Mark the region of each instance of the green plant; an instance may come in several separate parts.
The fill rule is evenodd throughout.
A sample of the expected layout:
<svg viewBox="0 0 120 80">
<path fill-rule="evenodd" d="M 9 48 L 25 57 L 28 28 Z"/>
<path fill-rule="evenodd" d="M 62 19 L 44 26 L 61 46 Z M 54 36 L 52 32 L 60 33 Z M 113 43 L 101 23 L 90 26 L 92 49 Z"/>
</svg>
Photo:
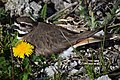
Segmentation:
<svg viewBox="0 0 120 80">
<path fill-rule="evenodd" d="M 9 15 L 10 14 L 3 9 L 5 8 L 0 8 L 0 23 L 3 24 L 12 24 L 12 21 Z"/>
<path fill-rule="evenodd" d="M 28 80 L 29 75 L 31 70 L 31 65 L 28 63 L 30 63 L 28 58 L 26 58 L 21 61 L 21 60 L 14 57 L 12 52 L 12 48 L 16 43 L 18 40 L 16 38 L 17 34 L 16 32 L 15 34 L 16 36 L 12 36 L 10 32 L 9 34 L 9 32 L 5 26 L 1 26 L 3 27 L 0 27 L 0 34 L 1 32 L 0 37 L 0 79 L 3 80 L 14 80 L 12 79 L 21 80 Z M 21 72 L 22 70 L 22 74 Z"/>
<path fill-rule="evenodd" d="M 45 22 L 47 10 L 47 4 L 44 4 L 44 5 L 41 11 L 40 16 Z"/>
</svg>

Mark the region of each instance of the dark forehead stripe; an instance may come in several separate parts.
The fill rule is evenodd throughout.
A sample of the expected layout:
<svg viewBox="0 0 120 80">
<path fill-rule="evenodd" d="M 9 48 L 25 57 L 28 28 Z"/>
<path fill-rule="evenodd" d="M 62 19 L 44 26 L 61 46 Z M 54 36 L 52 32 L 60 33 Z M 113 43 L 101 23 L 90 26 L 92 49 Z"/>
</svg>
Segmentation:
<svg viewBox="0 0 120 80">
<path fill-rule="evenodd" d="M 20 23 L 19 22 L 20 26 L 24 27 L 27 26 L 32 27 L 32 24 L 30 23 Z"/>
</svg>

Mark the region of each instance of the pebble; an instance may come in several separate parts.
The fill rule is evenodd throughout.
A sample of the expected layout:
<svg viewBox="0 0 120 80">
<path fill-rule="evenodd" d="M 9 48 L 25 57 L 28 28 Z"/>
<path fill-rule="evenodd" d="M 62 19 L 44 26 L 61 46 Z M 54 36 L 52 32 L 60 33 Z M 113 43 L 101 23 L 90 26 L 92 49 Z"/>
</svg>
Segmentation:
<svg viewBox="0 0 120 80">
<path fill-rule="evenodd" d="M 55 67 L 53 66 L 48 66 L 50 67 L 46 67 L 45 70 L 45 71 L 49 77 L 55 76 L 53 75 L 56 73 L 58 73 Z"/>
<path fill-rule="evenodd" d="M 72 69 L 69 73 L 69 75 L 73 75 L 79 71 L 76 69 Z"/>
<path fill-rule="evenodd" d="M 119 47 L 118 45 L 114 45 L 114 46 L 117 50 Z"/>
<path fill-rule="evenodd" d="M 9 10 L 10 11 L 10 15 L 11 17 L 15 15 L 19 15 L 19 16 L 29 16 L 29 13 L 34 14 L 32 16 L 35 17 L 35 18 L 39 16 L 38 12 L 40 11 L 41 8 L 43 7 L 41 5 L 37 4 L 35 1 L 30 2 L 31 0 L 8 0 L 8 2 L 5 4 L 5 9 L 7 11 Z M 30 3 L 29 2 L 30 2 Z"/>
<path fill-rule="evenodd" d="M 113 80 L 109 78 L 108 75 L 104 75 L 100 77 L 99 77 L 96 79 L 94 80 Z"/>
<path fill-rule="evenodd" d="M 76 61 L 72 62 L 70 64 L 71 67 L 74 67 L 78 65 Z"/>
</svg>

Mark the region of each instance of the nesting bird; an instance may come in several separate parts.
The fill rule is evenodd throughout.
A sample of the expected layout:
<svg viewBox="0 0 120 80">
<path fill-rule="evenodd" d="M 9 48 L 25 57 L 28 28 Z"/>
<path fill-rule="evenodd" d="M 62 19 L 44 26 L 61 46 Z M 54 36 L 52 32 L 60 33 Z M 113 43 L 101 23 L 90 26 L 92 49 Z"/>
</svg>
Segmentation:
<svg viewBox="0 0 120 80">
<path fill-rule="evenodd" d="M 100 27 L 99 29 L 92 31 L 87 31 L 82 33 L 78 33 L 71 31 L 68 30 L 62 27 L 51 24 L 41 22 L 37 22 L 33 21 L 30 17 L 25 17 L 25 16 L 23 17 L 19 17 L 16 19 L 16 23 L 14 23 L 14 29 L 18 31 L 18 39 L 21 39 L 26 41 L 34 45 L 35 47 L 35 51 L 36 55 L 48 55 L 52 53 L 60 53 L 67 49 L 68 48 L 72 46 L 75 46 L 75 48 L 79 46 L 79 44 L 77 44 L 84 40 L 89 38 L 102 29 Z"/>
</svg>

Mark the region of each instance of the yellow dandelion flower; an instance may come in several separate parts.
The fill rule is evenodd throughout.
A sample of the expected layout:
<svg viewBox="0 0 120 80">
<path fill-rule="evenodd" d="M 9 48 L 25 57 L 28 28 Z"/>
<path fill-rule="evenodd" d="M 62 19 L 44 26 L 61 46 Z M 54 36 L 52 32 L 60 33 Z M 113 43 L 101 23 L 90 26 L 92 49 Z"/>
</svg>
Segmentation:
<svg viewBox="0 0 120 80">
<path fill-rule="evenodd" d="M 24 58 L 26 54 L 28 56 L 32 54 L 33 52 L 34 46 L 28 43 L 21 40 L 16 44 L 16 46 L 12 48 L 13 50 L 13 54 L 15 57 Z"/>
</svg>

